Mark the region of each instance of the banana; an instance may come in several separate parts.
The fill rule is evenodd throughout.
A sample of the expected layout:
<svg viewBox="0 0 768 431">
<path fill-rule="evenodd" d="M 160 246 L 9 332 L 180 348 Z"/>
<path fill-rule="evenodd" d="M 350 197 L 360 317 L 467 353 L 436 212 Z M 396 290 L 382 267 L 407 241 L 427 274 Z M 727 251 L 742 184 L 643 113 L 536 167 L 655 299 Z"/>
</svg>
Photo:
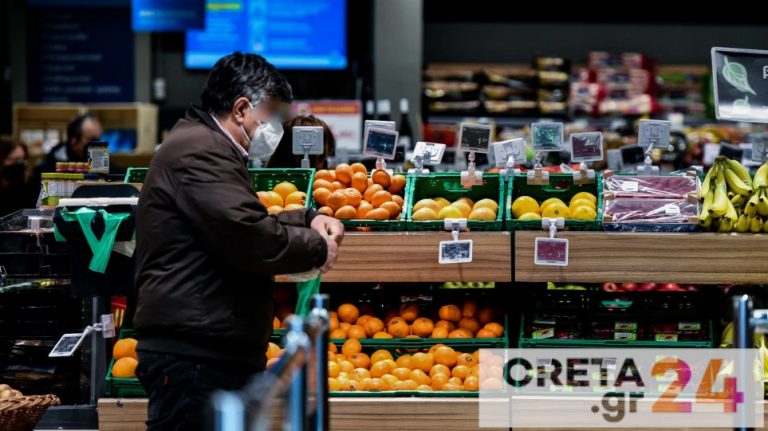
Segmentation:
<svg viewBox="0 0 768 431">
<path fill-rule="evenodd" d="M 727 205 L 728 209 L 724 217 L 730 220 L 733 226 L 737 221 L 739 216 L 738 213 L 735 208 L 730 201 L 727 201 Z"/>
<path fill-rule="evenodd" d="M 732 347 L 734 343 L 735 338 L 734 331 L 734 322 L 729 322 L 724 329 L 721 335 L 721 343 L 720 347 L 725 348 Z"/>
<path fill-rule="evenodd" d="M 703 201 L 706 195 L 709 193 L 712 188 L 711 181 L 714 175 L 715 167 L 714 164 L 708 171 L 704 179 L 701 184 L 698 194 L 699 201 Z"/>
<path fill-rule="evenodd" d="M 700 215 L 699 222 L 699 224 L 702 228 L 707 229 L 711 227 L 712 223 L 712 218 L 709 214 L 702 219 Z"/>
<path fill-rule="evenodd" d="M 765 162 L 756 172 L 753 181 L 752 185 L 753 187 L 753 191 L 757 192 L 759 188 L 768 186 L 768 162 Z"/>
<path fill-rule="evenodd" d="M 723 233 L 732 232 L 733 230 L 733 225 L 732 221 L 728 218 L 723 218 L 720 222 L 717 231 Z"/>
<path fill-rule="evenodd" d="M 768 217 L 768 196 L 766 196 L 765 188 L 760 188 L 760 196 L 758 200 L 757 207 L 757 211 L 760 216 Z"/>
<path fill-rule="evenodd" d="M 724 175 L 730 191 L 738 194 L 744 196 L 750 196 L 753 191 L 751 187 L 751 182 L 749 187 L 746 182 L 739 178 L 733 170 L 725 168 L 724 171 Z"/>
<path fill-rule="evenodd" d="M 750 220 L 750 224 L 749 231 L 753 233 L 757 233 L 761 231 L 763 226 L 763 221 L 761 217 L 760 216 L 756 216 Z"/>
<path fill-rule="evenodd" d="M 699 216 L 699 220 L 702 221 L 706 218 L 709 218 L 711 213 L 711 206 L 714 199 L 714 190 L 710 190 L 710 192 L 705 195 L 701 209 L 700 215 Z"/>
<path fill-rule="evenodd" d="M 763 225 L 762 230 L 764 233 L 768 233 L 768 219 L 767 217 Z"/>
<path fill-rule="evenodd" d="M 750 224 L 749 219 L 746 215 L 742 214 L 739 218 L 734 228 L 735 231 L 740 233 L 744 233 L 748 231 L 750 227 Z"/>
<path fill-rule="evenodd" d="M 752 217 L 756 215 L 758 210 L 757 206 L 759 202 L 760 194 L 757 190 L 750 198 L 747 202 L 744 208 L 744 212 L 747 216 Z"/>
<path fill-rule="evenodd" d="M 727 198 L 727 186 L 724 175 L 721 168 L 718 165 L 718 173 L 717 171 L 714 199 L 711 207 L 712 215 L 718 217 L 725 215 L 728 210 L 728 205 L 729 201 Z"/>
<path fill-rule="evenodd" d="M 735 194 L 730 200 L 733 205 L 738 208 L 742 208 L 746 202 L 743 195 L 739 194 Z"/>
<path fill-rule="evenodd" d="M 739 162 L 735 160 L 730 159 L 726 159 L 724 163 L 725 163 L 728 168 L 736 174 L 738 178 L 751 188 L 752 186 L 752 179 L 750 175 L 748 170 Z"/>
</svg>

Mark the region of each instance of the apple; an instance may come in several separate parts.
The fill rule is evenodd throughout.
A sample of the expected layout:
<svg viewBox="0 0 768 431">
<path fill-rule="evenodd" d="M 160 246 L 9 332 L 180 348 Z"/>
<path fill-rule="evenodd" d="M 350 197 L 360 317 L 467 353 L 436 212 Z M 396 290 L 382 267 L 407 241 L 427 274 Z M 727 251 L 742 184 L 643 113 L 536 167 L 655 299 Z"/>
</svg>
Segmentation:
<svg viewBox="0 0 768 431">
<path fill-rule="evenodd" d="M 638 284 L 636 283 L 623 283 L 620 285 L 620 289 L 624 291 L 631 292 L 638 290 Z"/>
<path fill-rule="evenodd" d="M 655 283 L 643 283 L 638 285 L 638 291 L 652 291 L 657 289 L 657 284 Z"/>
<path fill-rule="evenodd" d="M 661 285 L 658 289 L 660 291 L 683 291 L 686 289 L 682 289 L 678 284 L 674 283 L 666 283 Z"/>
<path fill-rule="evenodd" d="M 607 282 L 602 285 L 602 290 L 606 292 L 614 292 L 618 291 L 618 287 L 615 283 Z"/>
</svg>

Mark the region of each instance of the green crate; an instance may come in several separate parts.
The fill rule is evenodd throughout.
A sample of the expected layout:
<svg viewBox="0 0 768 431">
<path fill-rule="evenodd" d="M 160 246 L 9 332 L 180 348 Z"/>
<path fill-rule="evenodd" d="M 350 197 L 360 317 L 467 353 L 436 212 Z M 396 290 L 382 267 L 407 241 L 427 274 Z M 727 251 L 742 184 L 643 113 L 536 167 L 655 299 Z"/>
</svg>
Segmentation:
<svg viewBox="0 0 768 431">
<path fill-rule="evenodd" d="M 529 196 L 535 199 L 540 204 L 546 199 L 555 197 L 560 198 L 567 206 L 572 197 L 579 192 L 589 192 L 596 196 L 597 200 L 596 210 L 597 216 L 595 221 L 565 219 L 565 226 L 566 230 L 583 231 L 602 231 L 603 193 L 602 175 L 596 172 L 596 183 L 591 184 L 577 185 L 573 183 L 573 178 L 571 174 L 549 173 L 550 180 L 548 185 L 529 185 L 525 174 L 511 176 L 507 187 L 505 209 L 507 230 L 542 230 L 541 220 L 518 220 L 512 218 L 511 207 L 513 201 L 520 196 Z"/>
<path fill-rule="evenodd" d="M 255 191 L 267 191 L 271 190 L 279 183 L 285 181 L 291 182 L 296 186 L 298 190 L 307 193 L 307 198 L 305 202 L 305 207 L 310 208 L 311 194 L 311 190 L 315 169 L 287 168 L 262 168 L 258 169 L 248 169 Z M 127 170 L 124 181 L 126 183 L 143 183 L 148 172 L 148 168 L 140 167 L 132 167 Z"/>
<path fill-rule="evenodd" d="M 105 380 L 105 392 L 107 396 L 119 398 L 145 398 L 147 395 L 143 387 L 137 378 L 116 378 L 111 376 L 111 371 L 115 361 L 113 357 L 108 367 Z M 134 331 L 129 329 L 122 329 L 120 333 L 119 339 L 134 337 L 135 335 Z"/>
<path fill-rule="evenodd" d="M 503 221 L 503 212 L 504 184 L 502 177 L 498 174 L 487 173 L 483 175 L 483 184 L 467 189 L 462 186 L 459 172 L 442 172 L 440 173 L 431 173 L 426 176 L 412 176 L 411 187 L 406 204 L 408 210 L 406 215 L 407 231 L 445 231 L 443 221 L 412 221 L 412 208 L 419 200 L 429 198 L 442 197 L 452 202 L 462 197 L 467 197 L 475 201 L 486 198 L 492 199 L 500 204 L 497 214 L 497 219 L 493 221 L 468 220 L 467 226 L 470 231 L 496 231 L 502 229 Z"/>
</svg>

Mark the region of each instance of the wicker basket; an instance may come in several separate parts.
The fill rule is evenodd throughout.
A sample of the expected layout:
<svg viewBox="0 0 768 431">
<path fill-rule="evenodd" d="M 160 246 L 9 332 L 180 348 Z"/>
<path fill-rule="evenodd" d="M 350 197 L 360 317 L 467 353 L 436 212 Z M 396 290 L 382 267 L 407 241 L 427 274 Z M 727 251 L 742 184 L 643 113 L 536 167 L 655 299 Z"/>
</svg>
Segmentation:
<svg viewBox="0 0 768 431">
<path fill-rule="evenodd" d="M 49 407 L 61 404 L 59 398 L 54 395 L 40 395 L 38 396 L 27 396 L 18 398 L 8 399 L 0 401 L 0 431 L 29 431 L 33 430 L 35 426 Z"/>
</svg>

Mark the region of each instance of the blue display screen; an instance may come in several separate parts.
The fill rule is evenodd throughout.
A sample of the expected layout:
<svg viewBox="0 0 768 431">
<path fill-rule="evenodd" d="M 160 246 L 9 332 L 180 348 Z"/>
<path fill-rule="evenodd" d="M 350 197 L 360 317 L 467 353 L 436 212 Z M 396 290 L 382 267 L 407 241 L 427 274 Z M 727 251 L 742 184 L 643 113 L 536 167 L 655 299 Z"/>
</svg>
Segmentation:
<svg viewBox="0 0 768 431">
<path fill-rule="evenodd" d="M 132 30 L 139 32 L 162 31 L 181 31 L 204 28 L 204 22 L 205 0 L 132 0 Z"/>
<path fill-rule="evenodd" d="M 219 58 L 236 51 L 260 54 L 277 67 L 284 69 L 343 69 L 347 66 L 346 43 L 346 0 L 207 0 L 204 31 L 187 31 L 186 36 L 185 65 L 189 68 L 211 68 Z"/>
</svg>

